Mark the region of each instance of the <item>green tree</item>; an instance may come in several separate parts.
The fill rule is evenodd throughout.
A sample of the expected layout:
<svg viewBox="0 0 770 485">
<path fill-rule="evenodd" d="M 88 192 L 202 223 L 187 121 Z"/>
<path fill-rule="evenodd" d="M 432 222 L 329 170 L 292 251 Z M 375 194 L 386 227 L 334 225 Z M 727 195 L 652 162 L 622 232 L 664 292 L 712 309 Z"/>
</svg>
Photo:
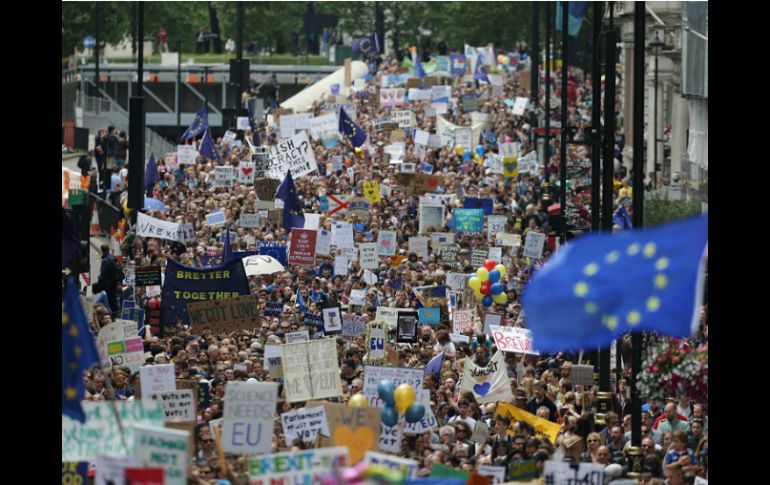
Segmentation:
<svg viewBox="0 0 770 485">
<path fill-rule="evenodd" d="M 86 3 L 64 2 L 62 6 L 62 58 L 74 53 L 75 48 L 82 49 L 85 36 L 96 36 L 95 9 L 99 7 L 101 16 L 100 37 L 100 43 L 102 47 L 108 43 L 118 43 L 130 34 L 130 21 L 131 15 L 129 2 L 92 2 Z"/>
</svg>

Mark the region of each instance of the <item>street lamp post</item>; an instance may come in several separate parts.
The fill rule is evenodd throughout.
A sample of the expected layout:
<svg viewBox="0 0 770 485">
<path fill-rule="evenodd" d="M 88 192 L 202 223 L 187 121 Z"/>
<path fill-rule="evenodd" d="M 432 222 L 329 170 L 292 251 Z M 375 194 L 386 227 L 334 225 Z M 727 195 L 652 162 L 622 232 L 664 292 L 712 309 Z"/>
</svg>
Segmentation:
<svg viewBox="0 0 770 485">
<path fill-rule="evenodd" d="M 659 38 L 657 32 L 654 40 L 650 42 L 649 47 L 653 50 L 655 58 L 654 65 L 654 95 L 653 112 L 654 118 L 653 122 L 654 128 L 653 138 L 654 142 L 652 149 L 653 149 L 653 158 L 654 162 L 653 171 L 653 189 L 657 189 L 658 157 L 658 145 L 659 141 L 658 132 L 659 128 L 658 123 L 658 69 L 659 51 L 665 44 Z"/>
</svg>

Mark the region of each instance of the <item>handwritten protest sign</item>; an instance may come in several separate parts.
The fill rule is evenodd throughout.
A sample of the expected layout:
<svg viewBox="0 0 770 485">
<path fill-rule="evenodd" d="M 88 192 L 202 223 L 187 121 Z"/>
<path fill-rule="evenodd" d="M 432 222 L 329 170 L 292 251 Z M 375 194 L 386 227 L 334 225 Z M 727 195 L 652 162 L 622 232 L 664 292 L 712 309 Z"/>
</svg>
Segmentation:
<svg viewBox="0 0 770 485">
<path fill-rule="evenodd" d="M 385 359 L 386 355 L 385 347 L 386 337 L 384 322 L 379 321 L 373 322 L 369 325 L 365 342 L 367 350 L 366 355 L 366 362 L 373 363 L 380 363 Z"/>
<path fill-rule="evenodd" d="M 189 314 L 191 327 L 197 330 L 208 329 L 220 333 L 243 329 L 252 329 L 259 325 L 259 306 L 256 296 L 246 295 L 227 299 L 192 303 L 188 303 L 187 307 Z"/>
<path fill-rule="evenodd" d="M 236 170 L 237 181 L 243 185 L 253 185 L 255 178 L 255 162 L 247 162 L 241 161 L 238 166 Z"/>
<path fill-rule="evenodd" d="M 62 414 L 62 441 L 61 446 L 62 462 L 81 461 L 95 461 L 98 454 L 108 454 L 116 456 L 127 456 L 133 451 L 134 437 L 132 425 L 140 423 L 163 427 L 164 416 L 160 403 L 145 399 L 134 401 L 83 401 L 82 405 L 86 420 L 85 424 Z M 114 404 L 124 427 L 126 443 L 129 449 L 124 447 L 119 428 L 112 409 Z"/>
<path fill-rule="evenodd" d="M 529 231 L 525 238 L 525 243 L 523 257 L 531 257 L 538 258 L 542 257 L 544 247 L 546 238 L 545 234 Z"/>
<path fill-rule="evenodd" d="M 353 314 L 343 314 L 342 319 L 342 336 L 345 341 L 354 341 L 356 337 L 366 334 L 366 323 L 367 317 Z"/>
<path fill-rule="evenodd" d="M 453 210 L 454 226 L 455 232 L 465 232 L 474 233 L 483 231 L 484 213 L 484 209 L 465 209 L 457 208 Z"/>
<path fill-rule="evenodd" d="M 474 267 L 478 267 L 483 266 L 484 262 L 488 257 L 488 248 L 485 246 L 477 246 L 472 249 L 471 256 L 471 265 Z"/>
<path fill-rule="evenodd" d="M 359 249 L 360 265 L 362 269 L 376 269 L 379 267 L 379 263 L 377 251 L 377 243 L 359 243 Z"/>
<path fill-rule="evenodd" d="M 494 339 L 497 345 L 499 350 L 506 352 L 524 353 L 530 355 L 539 355 L 539 352 L 534 349 L 531 330 L 518 327 L 491 326 L 490 328 Z"/>
<path fill-rule="evenodd" d="M 407 89 L 403 88 L 387 88 L 385 89 L 380 89 L 380 96 L 379 98 L 381 107 L 403 106 L 406 102 Z"/>
<path fill-rule="evenodd" d="M 230 166 L 219 166 L 215 168 L 214 187 L 221 188 L 233 187 L 234 177 L 234 167 Z"/>
<path fill-rule="evenodd" d="M 269 454 L 249 457 L 248 462 L 249 485 L 299 484 L 319 483 L 319 477 L 337 470 L 343 469 L 349 464 L 348 457 L 348 449 L 344 447 L 327 447 L 323 448 Z"/>
<path fill-rule="evenodd" d="M 137 235 L 143 237 L 150 237 L 169 240 L 184 243 L 195 240 L 196 237 L 195 232 L 191 225 L 166 221 L 154 218 L 139 211 L 136 224 Z"/>
<path fill-rule="evenodd" d="M 309 341 L 309 334 L 308 330 L 301 330 L 303 331 L 291 332 L 285 334 L 286 339 L 286 343 L 291 343 Z"/>
<path fill-rule="evenodd" d="M 445 209 L 443 205 L 423 204 L 421 203 L 419 207 L 419 234 L 425 234 L 434 231 L 437 229 L 443 228 L 444 224 Z"/>
<path fill-rule="evenodd" d="M 290 446 L 293 441 L 298 438 L 305 443 L 312 443 L 316 438 L 319 431 L 326 436 L 331 436 L 324 406 L 319 406 L 302 409 L 281 414 L 281 420 L 286 446 Z"/>
<path fill-rule="evenodd" d="M 380 408 L 384 407 L 384 403 L 380 398 L 377 391 L 378 384 L 383 380 L 392 380 L 397 386 L 404 383 L 409 384 L 413 387 L 417 396 L 421 396 L 422 394 L 424 379 L 424 369 L 419 369 L 399 367 L 372 366 L 368 365 L 364 369 L 364 385 L 363 392 L 369 402 L 369 406 L 373 408 Z"/>
<path fill-rule="evenodd" d="M 196 413 L 193 392 L 190 388 L 183 390 L 178 390 L 152 393 L 152 400 L 160 402 L 164 413 L 164 420 L 167 422 L 180 421 L 195 421 L 196 417 Z"/>
<path fill-rule="evenodd" d="M 420 434 L 431 429 L 434 429 L 438 427 L 438 421 L 434 414 L 431 404 L 430 390 L 426 389 L 422 389 L 421 393 L 417 394 L 418 399 L 424 406 L 426 411 L 423 417 L 418 421 L 414 423 L 406 423 L 404 430 L 404 434 Z"/>
<path fill-rule="evenodd" d="M 570 381 L 575 385 L 580 385 L 589 386 L 594 385 L 593 373 L 594 373 L 594 365 L 578 365 L 576 364 L 571 367 L 571 371 L 569 377 Z"/>
<path fill-rule="evenodd" d="M 529 102 L 529 98 L 525 97 L 517 97 L 513 106 L 512 111 L 513 115 L 522 116 Z"/>
<path fill-rule="evenodd" d="M 332 221 L 331 240 L 331 244 L 336 246 L 339 248 L 354 248 L 354 242 L 353 227 L 351 223 L 340 221 Z"/>
<path fill-rule="evenodd" d="M 453 313 L 453 330 L 455 333 L 462 334 L 469 331 L 475 334 L 479 332 L 478 326 L 474 318 L 475 310 L 471 309 L 472 310 L 455 310 Z"/>
<path fill-rule="evenodd" d="M 487 218 L 487 240 L 492 243 L 495 239 L 495 235 L 504 232 L 507 221 L 507 217 L 503 215 L 488 215 Z"/>
<path fill-rule="evenodd" d="M 268 170 L 264 173 L 266 177 L 278 180 L 283 180 L 288 170 L 291 170 L 292 176 L 295 180 L 302 176 L 317 171 L 317 165 L 314 152 L 310 143 L 306 132 L 303 131 L 298 134 L 270 149 L 269 162 Z"/>
<path fill-rule="evenodd" d="M 363 181 L 364 196 L 369 202 L 373 204 L 381 201 L 380 191 L 378 182 L 376 181 Z"/>
<path fill-rule="evenodd" d="M 338 133 L 338 124 L 337 113 L 329 113 L 324 115 L 310 119 L 309 124 L 309 130 L 312 137 L 316 140 L 322 139 L 326 133 Z"/>
<path fill-rule="evenodd" d="M 482 404 L 491 402 L 506 401 L 513 398 L 513 396 L 508 377 L 503 353 L 498 350 L 490 360 L 488 365 L 484 367 L 479 366 L 473 363 L 469 360 L 465 360 L 465 366 L 463 371 L 461 392 L 473 392 L 474 396 L 478 402 Z"/>
<path fill-rule="evenodd" d="M 286 396 L 288 402 L 306 401 L 312 399 L 320 399 L 342 395 L 341 383 L 339 377 L 339 368 L 336 343 L 334 339 L 322 339 L 281 345 L 281 350 Z"/>
<path fill-rule="evenodd" d="M 247 383 L 230 381 L 226 386 L 226 396 L 222 427 L 222 447 L 225 452 L 234 453 L 268 453 L 271 449 L 274 417 L 278 390 L 278 384 L 270 382 Z"/>
<path fill-rule="evenodd" d="M 175 368 L 174 364 L 163 364 L 159 365 L 142 366 L 140 370 L 141 391 L 144 398 L 150 398 L 153 393 L 158 392 L 176 391 L 175 372 Z"/>
<path fill-rule="evenodd" d="M 390 114 L 390 118 L 392 121 L 397 123 L 399 128 L 410 128 L 416 126 L 416 121 L 414 112 L 410 110 L 393 110 Z"/>
<path fill-rule="evenodd" d="M 396 254 L 397 244 L 397 233 L 394 231 L 383 231 L 385 230 L 379 232 L 378 236 L 377 245 L 377 252 L 378 256 L 392 256 Z"/>
<path fill-rule="evenodd" d="M 380 410 L 375 408 L 356 408 L 334 403 L 324 403 L 332 444 L 338 446 L 348 446 L 350 463 L 354 464 L 363 459 L 365 452 L 377 449 L 380 431 Z"/>
<path fill-rule="evenodd" d="M 521 236 L 517 234 L 505 233 L 498 233 L 496 239 L 496 244 L 499 244 L 504 247 L 517 247 L 521 245 Z"/>
<path fill-rule="evenodd" d="M 403 438 L 404 430 L 401 426 L 387 426 L 380 422 L 380 429 L 379 450 L 394 453 L 401 453 L 401 446 Z"/>
<path fill-rule="evenodd" d="M 136 437 L 135 443 L 134 454 L 145 465 L 162 467 L 164 471 L 164 485 L 187 485 L 187 467 L 190 452 L 188 439 L 190 432 L 182 431 L 160 427 L 138 424 L 133 426 Z"/>
<path fill-rule="evenodd" d="M 605 466 L 600 464 L 588 463 L 583 462 L 579 463 L 577 467 L 573 468 L 570 463 L 547 460 L 544 465 L 544 470 L 543 474 L 545 483 L 563 484 L 574 483 L 578 483 L 588 485 L 603 485 L 605 482 L 604 478 Z"/>
<path fill-rule="evenodd" d="M 196 159 L 198 155 L 194 145 L 177 145 L 177 160 L 178 164 L 183 165 L 188 165 L 195 164 Z"/>
</svg>

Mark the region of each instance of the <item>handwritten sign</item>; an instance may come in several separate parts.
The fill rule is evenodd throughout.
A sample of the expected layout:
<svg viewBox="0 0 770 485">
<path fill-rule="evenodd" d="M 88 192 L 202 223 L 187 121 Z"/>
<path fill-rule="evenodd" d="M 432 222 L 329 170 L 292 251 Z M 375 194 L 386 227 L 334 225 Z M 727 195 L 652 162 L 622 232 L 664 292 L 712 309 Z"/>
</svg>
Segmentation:
<svg viewBox="0 0 770 485">
<path fill-rule="evenodd" d="M 189 456 L 192 451 L 189 447 L 189 432 L 159 427 L 138 424 L 133 426 L 136 436 L 134 454 L 145 465 L 162 467 L 164 471 L 164 485 L 187 485 L 187 468 Z"/>
<path fill-rule="evenodd" d="M 222 446 L 224 451 L 230 453 L 246 453 L 250 454 L 265 453 L 271 451 L 274 418 L 278 389 L 278 383 L 265 382 L 251 383 L 229 381 L 226 386 L 226 396 L 222 427 Z"/>
<path fill-rule="evenodd" d="M 420 467 L 419 461 L 398 457 L 373 451 L 367 451 L 364 456 L 364 461 L 370 464 L 383 466 L 391 470 L 399 472 L 402 478 L 402 479 L 411 478 L 417 478 L 417 473 Z"/>
<path fill-rule="evenodd" d="M 233 187 L 234 175 L 234 167 L 230 166 L 219 166 L 215 168 L 214 187 L 221 188 Z"/>
<path fill-rule="evenodd" d="M 291 402 L 306 401 L 312 399 L 322 399 L 342 395 L 336 344 L 335 339 L 322 339 L 281 345 L 281 352 L 284 374 L 284 387 L 286 394 L 286 401 Z"/>
<path fill-rule="evenodd" d="M 156 392 L 176 391 L 175 372 L 175 368 L 174 364 L 163 364 L 159 365 L 141 366 L 140 373 L 141 388 L 142 396 L 147 400 Z"/>
<path fill-rule="evenodd" d="M 193 241 L 196 237 L 195 232 L 191 225 L 166 221 L 155 218 L 140 212 L 138 214 L 136 229 L 138 236 L 170 240 L 182 243 Z"/>
<path fill-rule="evenodd" d="M 288 170 L 290 170 L 295 180 L 302 176 L 314 172 L 318 169 L 314 153 L 306 132 L 302 131 L 288 140 L 282 142 L 271 148 L 269 158 L 269 167 L 265 174 L 266 177 L 278 180 L 283 180 Z"/>
<path fill-rule="evenodd" d="M 178 164 L 183 165 L 191 165 L 196 163 L 196 159 L 198 155 L 194 145 L 177 145 L 177 160 Z"/>
<path fill-rule="evenodd" d="M 342 335 L 344 340 L 352 342 L 359 336 L 366 334 L 366 323 L 367 317 L 353 314 L 344 314 L 342 318 Z"/>
<path fill-rule="evenodd" d="M 455 310 L 453 313 L 453 330 L 455 333 L 462 334 L 467 332 L 478 333 L 479 329 L 477 324 L 474 318 L 475 310 L 471 309 L 472 310 Z"/>
<path fill-rule="evenodd" d="M 378 236 L 377 245 L 377 252 L 378 256 L 393 256 L 396 254 L 397 244 L 397 233 L 394 231 L 383 231 L 385 230 L 379 232 Z"/>
<path fill-rule="evenodd" d="M 373 408 L 384 407 L 384 403 L 380 398 L 377 391 L 378 384 L 383 380 L 392 380 L 397 386 L 404 383 L 409 384 L 413 387 L 417 396 L 421 396 L 422 394 L 424 379 L 424 369 L 420 369 L 397 367 L 371 366 L 367 365 L 364 369 L 364 385 L 363 392 L 369 402 L 369 406 Z"/>
<path fill-rule="evenodd" d="M 542 257 L 544 247 L 546 238 L 545 234 L 534 232 L 528 232 L 525 238 L 524 257 L 531 257 L 538 258 Z"/>
<path fill-rule="evenodd" d="M 531 330 L 517 327 L 490 326 L 494 340 L 497 345 L 499 350 L 506 352 L 524 353 L 530 355 L 539 355 L 539 352 L 534 349 Z"/>
<path fill-rule="evenodd" d="M 605 483 L 604 478 L 605 465 L 589 463 L 580 463 L 576 469 L 571 467 L 569 463 L 549 460 L 545 461 L 543 474 L 545 483 L 563 484 L 572 483 L 578 483 L 588 485 L 601 485 Z"/>
<path fill-rule="evenodd" d="M 479 233 L 483 231 L 484 213 L 484 209 L 471 209 L 457 208 L 453 210 L 454 222 L 454 226 L 455 232 Z"/>
<path fill-rule="evenodd" d="M 354 237 L 352 224 L 344 221 L 332 221 L 331 240 L 331 244 L 336 246 L 339 248 L 354 248 Z"/>
<path fill-rule="evenodd" d="M 195 408 L 193 390 L 189 389 L 180 390 L 161 392 L 157 392 L 152 395 L 152 400 L 159 401 L 163 409 L 164 415 L 164 421 L 169 422 L 177 421 L 186 422 L 196 420 L 196 412 Z"/>
<path fill-rule="evenodd" d="M 405 88 L 387 88 L 385 89 L 380 89 L 380 106 L 383 107 L 402 106 L 406 103 L 406 99 L 407 91 Z"/>
<path fill-rule="evenodd" d="M 187 304 L 191 327 L 197 330 L 208 328 L 217 333 L 228 332 L 243 329 L 252 329 L 259 325 L 259 306 L 256 296 L 246 295 L 220 300 L 206 301 Z"/>
<path fill-rule="evenodd" d="M 375 408 L 354 408 L 340 404 L 324 403 L 331 439 L 333 445 L 348 447 L 350 463 L 355 464 L 363 459 L 365 452 L 377 449 L 379 440 L 380 428 L 380 410 Z"/>
<path fill-rule="evenodd" d="M 364 181 L 363 184 L 364 193 L 364 197 L 372 204 L 381 202 L 381 199 L 379 185 L 377 181 Z"/>
<path fill-rule="evenodd" d="M 300 439 L 305 443 L 311 444 L 316 438 L 319 431 L 326 436 L 330 436 L 328 421 L 326 417 L 324 406 L 318 406 L 285 413 L 281 414 L 281 420 L 286 446 L 290 446 L 295 439 Z"/>
<path fill-rule="evenodd" d="M 348 464 L 348 447 L 327 447 L 326 448 L 308 449 L 295 452 L 283 452 L 249 457 L 248 462 L 249 472 L 249 485 L 298 484 L 320 483 L 319 477 L 337 470 L 344 469 Z"/>
</svg>

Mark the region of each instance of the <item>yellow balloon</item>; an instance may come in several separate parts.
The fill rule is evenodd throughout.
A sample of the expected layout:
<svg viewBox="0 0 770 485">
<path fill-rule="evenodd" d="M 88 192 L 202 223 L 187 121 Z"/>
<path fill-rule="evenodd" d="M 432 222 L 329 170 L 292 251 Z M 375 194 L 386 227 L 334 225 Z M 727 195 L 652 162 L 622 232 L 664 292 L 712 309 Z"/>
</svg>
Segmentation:
<svg viewBox="0 0 770 485">
<path fill-rule="evenodd" d="M 500 272 L 500 276 L 503 277 L 504 277 L 506 273 L 506 269 L 504 265 L 503 264 L 499 264 L 495 266 L 495 270 L 496 269 Z"/>
<path fill-rule="evenodd" d="M 455 147 L 455 151 L 458 155 L 462 156 L 464 153 L 464 148 L 460 145 L 456 145 Z"/>
<path fill-rule="evenodd" d="M 482 283 L 488 280 L 489 278 L 489 272 L 486 268 L 482 267 L 480 267 L 477 271 L 476 273 L 477 277 Z"/>
<path fill-rule="evenodd" d="M 478 277 L 471 277 L 468 282 L 468 286 L 472 289 L 478 291 L 480 290 L 481 284 L 481 279 L 480 281 Z"/>
<path fill-rule="evenodd" d="M 400 384 L 394 392 L 394 397 L 397 410 L 400 414 L 404 414 L 409 407 L 415 402 L 416 398 L 414 388 L 409 384 Z"/>
<path fill-rule="evenodd" d="M 473 293 L 477 300 L 482 300 L 484 296 L 480 291 L 476 290 L 474 290 Z"/>
<path fill-rule="evenodd" d="M 492 295 L 492 298 L 495 303 L 500 304 L 505 304 L 507 301 L 507 296 L 504 292 L 497 295 Z"/>
<path fill-rule="evenodd" d="M 348 404 L 349 407 L 358 408 L 368 408 L 368 400 L 365 395 L 359 393 L 354 395 L 349 399 Z"/>
</svg>

